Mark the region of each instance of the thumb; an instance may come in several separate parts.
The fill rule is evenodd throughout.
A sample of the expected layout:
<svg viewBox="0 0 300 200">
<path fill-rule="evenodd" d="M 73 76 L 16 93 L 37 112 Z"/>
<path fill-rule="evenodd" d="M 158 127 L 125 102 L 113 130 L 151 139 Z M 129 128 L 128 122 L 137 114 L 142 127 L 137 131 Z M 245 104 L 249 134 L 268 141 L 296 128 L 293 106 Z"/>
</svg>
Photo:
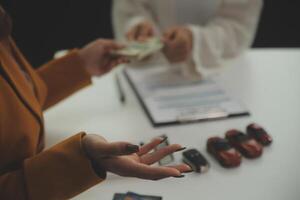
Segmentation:
<svg viewBox="0 0 300 200">
<path fill-rule="evenodd" d="M 111 143 L 106 143 L 100 146 L 101 150 L 99 148 L 99 153 L 100 151 L 102 155 L 100 155 L 104 157 L 109 156 L 117 156 L 128 155 L 139 152 L 139 147 L 138 145 L 134 145 L 126 142 L 115 142 Z"/>
</svg>

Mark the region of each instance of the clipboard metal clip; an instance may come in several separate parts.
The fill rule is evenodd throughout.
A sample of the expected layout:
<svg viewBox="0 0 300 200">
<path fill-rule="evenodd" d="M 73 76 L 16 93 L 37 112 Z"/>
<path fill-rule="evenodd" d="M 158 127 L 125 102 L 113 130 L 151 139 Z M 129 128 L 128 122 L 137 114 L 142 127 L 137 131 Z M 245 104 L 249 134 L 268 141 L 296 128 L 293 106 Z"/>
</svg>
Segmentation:
<svg viewBox="0 0 300 200">
<path fill-rule="evenodd" d="M 229 116 L 227 112 L 221 109 L 211 109 L 207 110 L 197 111 L 196 110 L 192 112 L 188 113 L 184 113 L 180 114 L 177 118 L 177 121 L 181 123 L 186 123 L 198 121 L 205 120 L 221 118 L 225 118 Z"/>
</svg>

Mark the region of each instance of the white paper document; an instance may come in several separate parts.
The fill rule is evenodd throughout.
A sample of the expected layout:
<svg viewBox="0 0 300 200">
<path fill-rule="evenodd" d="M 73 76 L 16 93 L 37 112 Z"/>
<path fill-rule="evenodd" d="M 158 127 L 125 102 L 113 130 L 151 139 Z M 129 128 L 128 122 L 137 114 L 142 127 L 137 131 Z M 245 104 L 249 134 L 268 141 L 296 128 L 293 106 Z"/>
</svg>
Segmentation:
<svg viewBox="0 0 300 200">
<path fill-rule="evenodd" d="M 170 67 L 162 66 L 146 66 L 144 67 L 129 67 L 125 68 L 125 73 L 129 81 L 133 87 L 154 126 L 197 121 L 230 117 L 232 116 L 245 115 L 249 114 L 247 110 L 243 105 L 232 98 L 212 79 L 200 80 L 189 80 L 184 78 L 179 71 L 170 69 Z"/>
</svg>

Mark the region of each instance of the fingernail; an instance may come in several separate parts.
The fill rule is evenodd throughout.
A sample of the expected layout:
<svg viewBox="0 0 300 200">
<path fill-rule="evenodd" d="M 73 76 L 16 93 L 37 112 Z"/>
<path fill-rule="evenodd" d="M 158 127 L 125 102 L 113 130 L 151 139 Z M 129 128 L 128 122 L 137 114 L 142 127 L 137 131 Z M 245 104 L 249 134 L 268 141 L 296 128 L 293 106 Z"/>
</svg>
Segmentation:
<svg viewBox="0 0 300 200">
<path fill-rule="evenodd" d="M 164 143 L 168 138 L 169 137 L 164 137 L 163 140 L 161 140 L 160 144 Z"/>
<path fill-rule="evenodd" d="M 185 176 L 186 175 L 182 175 L 178 176 L 172 176 L 175 178 L 184 178 Z"/>
<path fill-rule="evenodd" d="M 139 146 L 135 145 L 129 144 L 126 146 L 126 151 L 129 153 L 137 153 L 139 150 Z"/>
<path fill-rule="evenodd" d="M 188 148 L 185 147 L 183 147 L 175 151 L 176 152 L 182 151 Z"/>
</svg>

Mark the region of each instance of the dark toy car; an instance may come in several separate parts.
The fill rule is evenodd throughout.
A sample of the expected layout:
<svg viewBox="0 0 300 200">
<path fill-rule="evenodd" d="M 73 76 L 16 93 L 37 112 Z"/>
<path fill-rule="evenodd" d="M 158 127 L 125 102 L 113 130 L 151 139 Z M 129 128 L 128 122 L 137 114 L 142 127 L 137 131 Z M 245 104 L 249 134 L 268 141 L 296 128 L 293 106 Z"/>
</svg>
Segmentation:
<svg viewBox="0 0 300 200">
<path fill-rule="evenodd" d="M 237 149 L 241 154 L 247 158 L 256 158 L 261 156 L 263 151 L 263 149 L 261 145 L 254 139 L 250 137 L 242 132 L 235 129 L 231 129 L 233 130 L 230 130 L 225 133 L 225 137 L 233 147 Z"/>
<path fill-rule="evenodd" d="M 235 149 L 231 146 L 227 140 L 219 137 L 211 137 L 213 138 L 209 138 L 207 142 L 207 150 L 222 166 L 227 168 L 236 167 L 240 165 L 241 161 L 241 154 Z"/>
<path fill-rule="evenodd" d="M 267 146 L 271 144 L 272 142 L 273 141 L 271 136 L 259 125 L 255 123 L 253 123 L 247 126 L 247 134 L 251 137 L 255 139 L 256 141 L 265 146 Z"/>
</svg>

